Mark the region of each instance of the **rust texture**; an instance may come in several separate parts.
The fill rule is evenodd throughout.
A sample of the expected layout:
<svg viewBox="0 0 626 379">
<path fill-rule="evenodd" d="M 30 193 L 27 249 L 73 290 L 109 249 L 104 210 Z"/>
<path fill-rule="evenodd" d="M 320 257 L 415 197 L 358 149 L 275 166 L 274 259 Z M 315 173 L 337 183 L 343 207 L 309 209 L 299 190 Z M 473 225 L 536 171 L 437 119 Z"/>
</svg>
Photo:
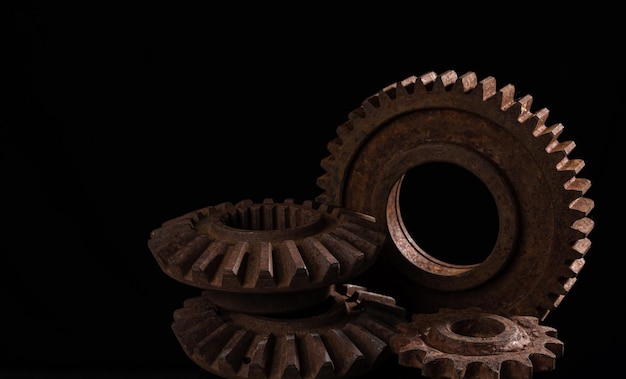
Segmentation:
<svg viewBox="0 0 626 379">
<path fill-rule="evenodd" d="M 554 328 L 540 325 L 570 291 L 585 263 L 594 222 L 588 216 L 595 203 L 585 196 L 592 182 L 577 176 L 584 166 L 584 160 L 569 157 L 575 146 L 574 141 L 559 141 L 563 124 L 547 124 L 548 109 L 531 110 L 532 96 L 517 98 L 515 88 L 509 84 L 498 89 L 493 76 L 479 80 L 472 71 L 459 76 L 453 71 L 411 77 L 382 89 L 349 114 L 348 120 L 337 129 L 337 137 L 328 143 L 329 155 L 320 162 L 325 173 L 316 180 L 322 191 L 314 201 L 242 201 L 205 207 L 165 222 L 151 233 L 148 245 L 161 270 L 176 281 L 201 289 L 200 296 L 187 300 L 174 312 L 173 331 L 186 354 L 203 369 L 227 379 L 346 378 L 361 376 L 395 353 L 400 365 L 418 368 L 425 377 L 456 379 L 530 379 L 535 372 L 554 370 L 556 359 L 563 355 L 563 346 Z M 469 264 L 447 262 L 430 255 L 410 232 L 402 216 L 400 196 L 403 180 L 410 169 L 431 162 L 443 162 L 465 168 L 484 184 L 494 201 L 498 219 L 497 238 L 490 252 L 481 262 Z"/>
<path fill-rule="evenodd" d="M 328 144 L 329 156 L 320 161 L 325 173 L 316 180 L 323 191 L 316 200 L 372 215 L 385 226 L 388 236 L 376 265 L 368 273 L 369 281 L 359 282 L 396 297 L 410 297 L 402 301 L 410 313 L 430 313 L 442 308 L 462 309 L 476 306 L 490 312 L 535 316 L 542 320 L 557 307 L 574 284 L 591 244 L 588 235 L 595 224 L 588 216 L 595 203 L 584 196 L 591 184 L 589 180 L 576 176 L 584 166 L 584 160 L 568 158 L 575 145 L 572 141 L 558 141 L 564 125 L 547 123 L 549 111 L 545 108 L 531 112 L 532 96 L 515 97 L 515 88 L 509 84 L 497 90 L 495 78 L 489 76 L 479 81 L 472 71 L 459 76 L 452 70 L 439 75 L 433 72 L 392 84 L 364 101 L 361 106 L 350 113 L 347 121 L 337 129 L 337 137 Z M 497 240 L 488 257 L 478 264 L 460 265 L 436 259 L 416 243 L 405 227 L 398 200 L 403 178 L 407 170 L 428 162 L 446 162 L 465 168 L 481 180 L 489 190 L 497 206 L 499 225 Z"/>
<path fill-rule="evenodd" d="M 204 292 L 201 296 L 185 301 L 184 307 L 175 311 L 173 329 L 186 354 L 203 369 L 226 378 L 353 378 L 364 374 L 392 357 L 389 341 L 396 332 L 395 325 L 406 321 L 404 309 L 397 306 L 392 298 L 370 292 L 360 286 L 344 285 L 333 285 L 328 299 L 310 310 L 296 314 L 284 314 L 279 317 L 272 317 L 225 311 L 212 304 L 210 295 Z"/>
<path fill-rule="evenodd" d="M 224 203 L 194 211 L 165 222 L 151 233 L 148 245 L 160 268 L 173 279 L 188 285 L 203 289 L 200 296 L 185 301 L 183 307 L 175 311 L 172 330 L 186 354 L 204 370 L 228 379 L 349 378 L 361 375 L 378 366 L 392 355 L 388 344 L 398 323 L 407 321 L 405 309 L 395 304 L 395 299 L 345 282 L 368 268 L 375 261 L 386 236 L 381 225 L 369 215 L 312 201 L 295 203 L 291 198 L 279 203 L 267 199 L 259 204 L 246 199 L 235 204 Z"/>
<path fill-rule="evenodd" d="M 482 311 L 478 307 L 459 310 L 444 309 L 432 314 L 416 314 L 410 323 L 397 324 L 398 333 L 393 336 L 391 342 L 392 350 L 399 355 L 399 364 L 406 366 L 419 368 L 424 376 L 445 379 L 482 378 L 499 379 L 531 379 L 534 373 L 554 370 L 556 359 L 563 355 L 563 344 L 557 337 L 555 328 L 540 325 L 538 318 L 530 316 L 513 316 L 507 317 Z"/>
</svg>

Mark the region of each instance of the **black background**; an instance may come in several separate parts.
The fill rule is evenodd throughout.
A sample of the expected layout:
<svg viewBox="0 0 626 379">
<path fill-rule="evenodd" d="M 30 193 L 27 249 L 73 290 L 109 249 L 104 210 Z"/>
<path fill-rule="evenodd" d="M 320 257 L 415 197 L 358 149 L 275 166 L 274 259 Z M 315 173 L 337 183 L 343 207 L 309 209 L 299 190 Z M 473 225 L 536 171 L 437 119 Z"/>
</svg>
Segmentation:
<svg viewBox="0 0 626 379">
<path fill-rule="evenodd" d="M 612 9 L 562 9 L 549 15 L 544 8 L 475 9 L 438 4 L 388 8 L 358 4 L 341 10 L 319 4 L 214 6 L 172 2 L 68 2 L 5 2 L 2 60 L 7 65 L 2 74 L 1 166 L 2 182 L 2 257 L 0 261 L 0 378 L 106 378 L 110 377 L 211 378 L 186 357 L 170 329 L 172 311 L 199 291 L 174 281 L 161 272 L 146 245 L 150 232 L 164 221 L 205 206 L 248 199 L 309 200 L 321 193 L 315 181 L 323 172 L 319 164 L 338 127 L 363 100 L 393 82 L 431 71 L 475 72 L 479 79 L 494 75 L 500 87 L 514 83 L 518 97 L 528 94 L 534 97 L 533 110 L 549 107 L 549 121 L 566 125 L 560 140 L 574 140 L 578 147 L 569 155 L 586 160 L 580 176 L 593 180 L 587 196 L 594 199 L 592 245 L 575 287 L 544 323 L 557 328 L 566 350 L 553 372 L 535 374 L 540 378 L 615 377 L 622 374 L 624 301 L 619 217 L 624 93 L 621 23 Z M 418 371 L 392 364 L 371 376 L 420 377 Z"/>
</svg>

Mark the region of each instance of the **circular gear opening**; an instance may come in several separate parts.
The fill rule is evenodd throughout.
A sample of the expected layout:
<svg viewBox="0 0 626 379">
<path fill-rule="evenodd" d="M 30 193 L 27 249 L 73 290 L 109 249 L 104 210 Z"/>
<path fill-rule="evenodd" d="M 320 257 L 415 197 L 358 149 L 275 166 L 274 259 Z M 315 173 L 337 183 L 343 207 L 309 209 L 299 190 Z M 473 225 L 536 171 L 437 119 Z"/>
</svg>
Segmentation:
<svg viewBox="0 0 626 379">
<path fill-rule="evenodd" d="M 507 184 L 493 165 L 479 154 L 463 147 L 451 144 L 433 144 L 421 145 L 399 159 L 407 158 L 415 164 L 406 167 L 396 166 L 398 178 L 387 193 L 386 216 L 389 233 L 394 244 L 408 264 L 402 265 L 404 270 L 415 280 L 438 290 L 453 291 L 472 288 L 494 277 L 510 259 L 517 232 L 517 207 Z M 448 169 L 454 167 L 455 174 L 470 182 L 466 183 L 480 194 L 485 199 L 491 197 L 495 210 L 494 223 L 497 227 L 495 240 L 484 253 L 454 235 L 446 235 L 445 230 L 434 233 L 440 243 L 442 239 L 458 240 L 457 250 L 448 251 L 445 258 L 464 256 L 475 262 L 461 264 L 440 259 L 424 249 L 415 239 L 414 230 L 409 229 L 405 221 L 406 214 L 412 213 L 404 210 L 401 200 L 402 194 L 411 191 L 403 186 L 408 173 L 419 178 L 413 171 L 422 166 L 435 168 L 431 176 L 445 177 L 449 172 L 439 170 L 441 164 Z M 464 223 L 481 229 L 478 237 L 483 238 L 484 231 L 482 227 L 484 211 L 474 211 Z M 412 193 L 404 197 L 414 199 L 419 203 L 433 200 L 420 198 Z M 478 252 L 478 256 L 469 252 Z M 437 197 L 442 195 L 441 190 Z"/>
<path fill-rule="evenodd" d="M 482 263 L 486 260 L 495 245 L 498 235 L 499 222 L 496 204 L 489 190 L 479 178 L 468 170 L 455 164 L 444 162 L 428 162 L 411 169 L 404 174 L 400 187 L 398 206 L 400 220 L 417 245 L 435 259 L 455 265 L 470 265 Z"/>
</svg>

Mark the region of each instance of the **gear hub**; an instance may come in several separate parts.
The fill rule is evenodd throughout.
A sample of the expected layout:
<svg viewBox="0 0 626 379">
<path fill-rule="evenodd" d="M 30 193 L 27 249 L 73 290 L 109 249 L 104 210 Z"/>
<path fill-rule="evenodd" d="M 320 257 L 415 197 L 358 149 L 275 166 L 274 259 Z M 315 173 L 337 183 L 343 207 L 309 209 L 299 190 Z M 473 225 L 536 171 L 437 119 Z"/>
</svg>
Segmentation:
<svg viewBox="0 0 626 379">
<path fill-rule="evenodd" d="M 432 72 L 393 84 L 365 100 L 337 130 L 338 136 L 328 144 L 329 155 L 320 162 L 325 172 L 316 182 L 323 191 L 315 200 L 372 215 L 384 226 L 388 234 L 377 263 L 359 283 L 392 295 L 405 304 L 409 313 L 431 313 L 443 308 L 460 309 L 477 306 L 489 312 L 537 316 L 542 320 L 558 305 L 574 284 L 592 242 L 587 238 L 595 223 L 587 216 L 594 206 L 593 200 L 583 196 L 591 186 L 590 181 L 576 176 L 584 166 L 584 160 L 569 158 L 575 142 L 557 140 L 563 129 L 562 123 L 547 125 L 548 109 L 531 112 L 532 96 L 525 96 L 516 100 L 514 86 L 507 85 L 498 90 L 493 76 L 479 81 L 473 71 L 459 76 L 452 70 L 438 75 Z M 485 184 L 496 205 L 498 222 L 497 238 L 486 258 L 478 263 L 460 264 L 440 259 L 424 248 L 406 226 L 402 213 L 400 190 L 406 174 L 411 169 L 430 162 L 442 162 L 458 166 L 468 171 Z"/>
</svg>

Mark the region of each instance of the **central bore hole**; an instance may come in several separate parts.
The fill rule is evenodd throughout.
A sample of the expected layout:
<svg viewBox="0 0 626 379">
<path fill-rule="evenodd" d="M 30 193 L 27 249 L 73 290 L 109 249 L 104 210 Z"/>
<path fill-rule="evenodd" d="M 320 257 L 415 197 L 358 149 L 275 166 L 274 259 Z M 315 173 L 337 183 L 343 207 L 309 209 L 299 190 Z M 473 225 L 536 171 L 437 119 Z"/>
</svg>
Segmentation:
<svg viewBox="0 0 626 379">
<path fill-rule="evenodd" d="M 319 220 L 320 216 L 316 212 L 302 207 L 287 205 L 258 205 L 244 208 L 239 208 L 231 213 L 228 213 L 223 221 L 225 225 L 235 228 L 254 231 L 281 230 L 290 229 L 311 224 Z"/>
<path fill-rule="evenodd" d="M 490 318 L 481 317 L 477 318 L 473 318 L 465 319 L 454 322 L 451 326 L 451 331 L 459 335 L 470 337 L 492 337 L 502 333 L 505 329 L 504 325 L 496 320 Z"/>
<path fill-rule="evenodd" d="M 399 200 L 399 209 L 403 223 L 414 241 L 431 256 L 441 261 L 458 265 L 468 265 L 481 263 L 488 257 L 495 244 L 498 234 L 499 222 L 496 204 L 489 190 L 480 179 L 471 172 L 460 166 L 445 162 L 430 162 L 415 167 L 406 172 L 400 189 Z"/>
</svg>

